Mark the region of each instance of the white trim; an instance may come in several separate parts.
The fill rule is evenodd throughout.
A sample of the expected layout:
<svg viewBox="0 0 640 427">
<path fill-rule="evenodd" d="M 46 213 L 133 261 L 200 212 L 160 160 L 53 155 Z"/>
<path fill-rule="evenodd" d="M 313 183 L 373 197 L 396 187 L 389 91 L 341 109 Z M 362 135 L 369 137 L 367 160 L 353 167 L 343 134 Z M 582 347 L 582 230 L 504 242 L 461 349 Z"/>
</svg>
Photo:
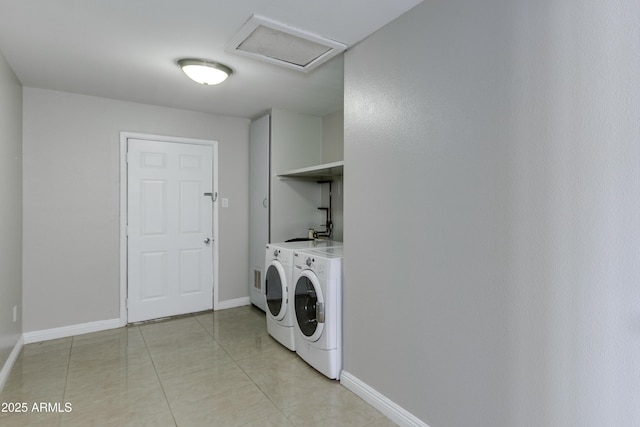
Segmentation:
<svg viewBox="0 0 640 427">
<path fill-rule="evenodd" d="M 119 326 L 125 326 L 128 322 L 126 302 L 127 296 L 127 150 L 127 139 L 138 139 L 154 141 L 212 146 L 213 156 L 213 193 L 218 195 L 218 142 L 213 140 L 196 139 L 129 132 L 122 131 L 120 135 L 120 320 Z M 219 309 L 218 293 L 219 273 L 219 226 L 218 222 L 219 214 L 218 201 L 213 203 L 213 297 L 212 306 L 213 310 Z"/>
<path fill-rule="evenodd" d="M 24 336 L 20 334 L 20 336 L 9 356 L 5 362 L 0 372 L 0 393 L 1 393 L 10 375 L 12 369 L 21 351 L 24 344 Z"/>
<path fill-rule="evenodd" d="M 216 311 L 220 310 L 234 308 L 249 305 L 251 304 L 250 297 L 244 297 L 230 300 L 220 301 L 214 309 Z"/>
<path fill-rule="evenodd" d="M 429 427 L 428 425 L 403 408 L 398 405 L 353 375 L 343 370 L 340 377 L 340 383 L 355 394 L 380 411 L 394 422 L 403 427 Z"/>
<path fill-rule="evenodd" d="M 78 324 L 43 330 L 24 333 L 24 344 L 28 344 L 56 339 L 96 332 L 122 327 L 120 320 L 119 318 L 106 320 L 95 321 L 82 324 Z"/>
</svg>

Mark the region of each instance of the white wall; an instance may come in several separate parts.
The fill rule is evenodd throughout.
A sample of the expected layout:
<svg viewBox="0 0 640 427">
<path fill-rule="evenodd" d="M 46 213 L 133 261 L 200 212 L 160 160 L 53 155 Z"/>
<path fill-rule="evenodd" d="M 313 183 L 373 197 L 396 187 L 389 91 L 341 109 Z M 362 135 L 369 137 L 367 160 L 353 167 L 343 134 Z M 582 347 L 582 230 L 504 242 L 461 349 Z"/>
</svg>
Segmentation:
<svg viewBox="0 0 640 427">
<path fill-rule="evenodd" d="M 329 163 L 344 160 L 344 112 L 342 109 L 322 117 L 322 163 Z"/>
<path fill-rule="evenodd" d="M 322 117 L 322 163 L 329 163 L 344 160 L 344 112 L 342 109 Z M 333 233 L 333 239 L 339 241 L 343 241 L 343 177 L 334 177 L 332 184 L 332 195 L 331 199 L 332 211 Z M 325 207 L 329 206 L 329 189 L 328 184 L 322 184 L 321 206 Z"/>
<path fill-rule="evenodd" d="M 270 185 L 270 236 L 271 242 L 282 242 L 295 237 L 306 237 L 309 228 L 317 228 L 323 217 L 317 209 L 320 205 L 321 189 L 316 183 L 287 178 L 278 177 L 278 173 L 320 164 L 322 153 L 322 118 L 278 109 L 271 110 L 270 172 L 271 176 Z"/>
<path fill-rule="evenodd" d="M 22 331 L 22 137 L 22 86 L 0 52 L 0 371 L 4 365 L 10 353 L 18 341 Z M 17 321 L 13 322 L 13 306 L 19 307 Z"/>
<path fill-rule="evenodd" d="M 432 426 L 573 426 L 640 425 L 640 285 L 640 44 L 640 6 L 637 2 L 489 0 L 485 2 L 433 0 L 420 5 L 345 54 L 345 216 L 344 369 Z"/>
<path fill-rule="evenodd" d="M 32 88 L 24 88 L 24 331 L 28 332 L 119 317 L 119 137 L 121 131 L 217 140 L 219 144 L 219 197 L 229 199 L 229 208 L 220 208 L 220 251 L 219 300 L 224 301 L 248 296 L 245 277 L 248 269 L 248 135 L 249 120 L 205 114 Z"/>
</svg>

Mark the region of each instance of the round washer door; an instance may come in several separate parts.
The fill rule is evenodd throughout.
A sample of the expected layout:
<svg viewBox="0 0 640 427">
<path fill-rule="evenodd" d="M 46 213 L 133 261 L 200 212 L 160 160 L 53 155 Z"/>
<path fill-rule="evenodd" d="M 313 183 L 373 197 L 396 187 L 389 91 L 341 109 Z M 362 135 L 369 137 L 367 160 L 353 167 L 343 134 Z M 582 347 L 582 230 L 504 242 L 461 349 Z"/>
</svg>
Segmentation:
<svg viewBox="0 0 640 427">
<path fill-rule="evenodd" d="M 265 279 L 266 301 L 268 309 L 268 313 L 276 320 L 281 320 L 285 317 L 287 298 L 285 272 L 280 262 L 274 260 L 268 266 Z"/>
<path fill-rule="evenodd" d="M 324 329 L 324 308 L 325 310 L 323 294 L 316 275 L 311 270 L 304 270 L 296 281 L 295 290 L 295 312 L 297 324 L 300 330 L 306 339 L 313 342 L 318 340 L 321 336 Z"/>
</svg>

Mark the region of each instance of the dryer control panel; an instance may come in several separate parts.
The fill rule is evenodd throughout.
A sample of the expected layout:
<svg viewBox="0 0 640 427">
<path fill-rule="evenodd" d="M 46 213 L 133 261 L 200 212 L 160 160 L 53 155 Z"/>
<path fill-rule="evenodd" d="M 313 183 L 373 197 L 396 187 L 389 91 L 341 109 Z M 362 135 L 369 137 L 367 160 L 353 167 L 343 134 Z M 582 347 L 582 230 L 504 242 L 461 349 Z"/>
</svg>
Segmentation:
<svg viewBox="0 0 640 427">
<path fill-rule="evenodd" d="M 317 258 L 314 256 L 306 253 L 300 252 L 301 253 L 296 252 L 294 255 L 294 265 L 297 270 L 310 270 L 314 272 L 320 279 L 324 278 L 326 271 L 326 266 L 324 260 L 321 258 Z"/>
</svg>

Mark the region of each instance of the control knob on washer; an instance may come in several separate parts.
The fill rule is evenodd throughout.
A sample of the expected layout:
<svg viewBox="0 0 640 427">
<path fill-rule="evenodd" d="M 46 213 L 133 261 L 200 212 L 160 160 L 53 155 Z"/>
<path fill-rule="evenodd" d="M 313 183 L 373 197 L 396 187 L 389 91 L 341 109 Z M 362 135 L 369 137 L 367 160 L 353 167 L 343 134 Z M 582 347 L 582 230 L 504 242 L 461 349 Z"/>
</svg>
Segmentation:
<svg viewBox="0 0 640 427">
<path fill-rule="evenodd" d="M 312 264 L 312 260 L 311 258 L 307 258 L 306 263 L 306 264 L 309 268 Z"/>
</svg>

